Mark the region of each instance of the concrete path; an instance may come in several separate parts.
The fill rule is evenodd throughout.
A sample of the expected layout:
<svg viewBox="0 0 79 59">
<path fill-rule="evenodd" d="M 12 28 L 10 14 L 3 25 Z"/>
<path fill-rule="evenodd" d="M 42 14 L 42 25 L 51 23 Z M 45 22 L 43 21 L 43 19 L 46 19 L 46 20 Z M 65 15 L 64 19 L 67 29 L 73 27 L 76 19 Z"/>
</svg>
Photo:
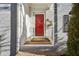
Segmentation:
<svg viewBox="0 0 79 59">
<path fill-rule="evenodd" d="M 20 51 L 15 55 L 18 56 L 59 56 L 63 54 L 61 53 L 60 53 L 53 51 Z"/>
<path fill-rule="evenodd" d="M 15 55 L 18 56 L 45 56 L 43 55 L 38 55 L 33 53 L 27 52 L 20 51 Z"/>
<path fill-rule="evenodd" d="M 21 46 L 20 51 L 15 55 L 18 56 L 58 56 L 63 55 L 63 54 L 62 50 L 61 52 L 57 52 L 55 47 L 49 46 Z"/>
</svg>

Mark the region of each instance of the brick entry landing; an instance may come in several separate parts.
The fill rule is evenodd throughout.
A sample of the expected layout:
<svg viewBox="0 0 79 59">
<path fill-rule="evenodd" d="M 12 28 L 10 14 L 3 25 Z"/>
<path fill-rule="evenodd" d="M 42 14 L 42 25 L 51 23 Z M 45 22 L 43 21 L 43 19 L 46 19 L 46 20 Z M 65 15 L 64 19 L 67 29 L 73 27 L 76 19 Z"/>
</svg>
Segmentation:
<svg viewBox="0 0 79 59">
<path fill-rule="evenodd" d="M 31 41 L 25 40 L 27 41 L 23 44 L 51 44 L 50 40 L 47 38 L 33 38 L 31 39 L 32 38 L 28 39 Z"/>
</svg>

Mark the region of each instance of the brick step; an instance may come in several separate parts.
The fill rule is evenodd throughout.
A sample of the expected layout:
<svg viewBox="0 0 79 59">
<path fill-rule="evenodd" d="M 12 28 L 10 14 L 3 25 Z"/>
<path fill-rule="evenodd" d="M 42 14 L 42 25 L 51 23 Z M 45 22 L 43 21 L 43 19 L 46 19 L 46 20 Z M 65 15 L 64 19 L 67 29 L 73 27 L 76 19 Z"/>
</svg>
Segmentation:
<svg viewBox="0 0 79 59">
<path fill-rule="evenodd" d="M 49 42 L 32 42 L 29 44 L 52 44 Z"/>
<path fill-rule="evenodd" d="M 29 41 L 26 41 L 25 44 L 51 44 L 50 40 L 47 38 L 33 38 Z"/>
</svg>

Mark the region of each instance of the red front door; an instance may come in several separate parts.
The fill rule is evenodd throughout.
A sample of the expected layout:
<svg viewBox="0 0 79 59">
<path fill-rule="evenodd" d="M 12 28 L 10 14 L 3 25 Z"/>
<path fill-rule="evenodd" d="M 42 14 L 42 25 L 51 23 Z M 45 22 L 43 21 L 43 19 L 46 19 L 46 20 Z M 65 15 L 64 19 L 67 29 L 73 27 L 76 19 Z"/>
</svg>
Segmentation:
<svg viewBox="0 0 79 59">
<path fill-rule="evenodd" d="M 35 17 L 35 35 L 38 36 L 44 36 L 44 14 L 36 14 Z"/>
</svg>

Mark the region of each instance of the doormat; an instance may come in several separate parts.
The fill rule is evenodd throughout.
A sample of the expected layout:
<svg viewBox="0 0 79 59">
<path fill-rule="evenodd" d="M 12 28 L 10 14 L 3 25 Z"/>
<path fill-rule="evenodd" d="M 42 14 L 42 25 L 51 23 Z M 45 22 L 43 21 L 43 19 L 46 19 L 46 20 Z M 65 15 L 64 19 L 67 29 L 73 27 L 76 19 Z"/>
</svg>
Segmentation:
<svg viewBox="0 0 79 59">
<path fill-rule="evenodd" d="M 33 38 L 32 37 L 31 42 L 49 42 L 51 41 L 47 38 Z"/>
<path fill-rule="evenodd" d="M 32 38 L 31 41 L 32 44 L 50 44 L 50 40 L 47 38 Z"/>
</svg>

